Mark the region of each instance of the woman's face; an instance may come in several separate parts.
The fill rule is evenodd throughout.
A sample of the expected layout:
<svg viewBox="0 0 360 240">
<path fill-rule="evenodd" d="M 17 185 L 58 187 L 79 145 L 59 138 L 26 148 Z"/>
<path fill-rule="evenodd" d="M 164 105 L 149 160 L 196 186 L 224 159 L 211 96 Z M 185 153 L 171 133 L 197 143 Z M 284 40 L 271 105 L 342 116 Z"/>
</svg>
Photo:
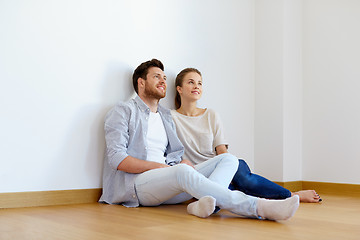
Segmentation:
<svg viewBox="0 0 360 240">
<path fill-rule="evenodd" d="M 182 82 L 182 86 L 177 86 L 177 90 L 179 93 L 182 100 L 182 101 L 191 100 L 189 101 L 198 100 L 201 98 L 202 94 L 202 79 L 200 75 L 198 73 L 194 72 L 188 72 L 184 77 Z"/>
</svg>

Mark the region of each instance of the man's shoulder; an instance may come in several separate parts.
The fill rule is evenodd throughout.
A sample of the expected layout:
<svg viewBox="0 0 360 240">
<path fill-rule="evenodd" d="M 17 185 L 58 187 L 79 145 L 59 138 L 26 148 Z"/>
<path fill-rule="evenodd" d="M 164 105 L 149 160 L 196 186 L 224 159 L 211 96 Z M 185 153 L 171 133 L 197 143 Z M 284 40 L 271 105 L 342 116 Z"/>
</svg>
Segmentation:
<svg viewBox="0 0 360 240">
<path fill-rule="evenodd" d="M 133 108 L 136 104 L 135 99 L 130 99 L 126 101 L 120 101 L 115 104 L 114 108 L 118 107 L 121 108 Z"/>
<path fill-rule="evenodd" d="M 159 111 L 165 114 L 170 115 L 171 114 L 171 110 L 167 108 L 162 106 L 162 105 L 159 104 L 158 107 L 158 111 Z"/>
<path fill-rule="evenodd" d="M 114 114 L 119 113 L 126 115 L 130 114 L 135 108 L 136 110 L 134 99 L 131 99 L 127 101 L 120 101 L 118 102 L 108 111 L 106 116 L 108 117 Z"/>
</svg>

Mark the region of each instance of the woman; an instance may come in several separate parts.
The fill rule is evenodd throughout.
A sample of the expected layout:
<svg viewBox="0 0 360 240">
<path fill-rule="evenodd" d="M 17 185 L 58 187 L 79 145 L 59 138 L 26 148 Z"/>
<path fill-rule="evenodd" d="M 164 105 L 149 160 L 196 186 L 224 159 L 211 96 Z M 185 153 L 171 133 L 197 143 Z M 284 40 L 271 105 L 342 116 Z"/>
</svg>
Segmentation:
<svg viewBox="0 0 360 240">
<path fill-rule="evenodd" d="M 216 112 L 210 109 L 202 109 L 197 107 L 197 101 L 202 97 L 202 77 L 200 71 L 194 68 L 186 68 L 177 75 L 175 84 L 176 88 L 176 93 L 175 102 L 176 110 L 172 110 L 173 119 L 176 125 L 178 135 L 185 148 L 184 159 L 189 159 L 194 164 L 198 164 L 207 160 L 215 156 L 223 153 L 227 153 L 227 143 L 225 140 L 220 119 Z M 252 173 L 245 161 L 240 159 L 238 169 L 229 188 L 239 190 L 246 194 L 258 197 L 272 199 L 284 199 L 298 194 L 301 202 L 305 202 L 316 203 L 322 201 L 319 195 L 313 190 L 305 190 L 292 193 L 288 190 L 280 186 L 261 176 Z"/>
</svg>

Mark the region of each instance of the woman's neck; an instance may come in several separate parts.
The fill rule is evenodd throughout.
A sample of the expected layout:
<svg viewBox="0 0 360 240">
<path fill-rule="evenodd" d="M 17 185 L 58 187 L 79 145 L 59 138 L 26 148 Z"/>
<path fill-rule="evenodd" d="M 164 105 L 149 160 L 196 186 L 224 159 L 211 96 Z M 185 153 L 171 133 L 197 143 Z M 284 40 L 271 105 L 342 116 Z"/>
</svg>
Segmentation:
<svg viewBox="0 0 360 240">
<path fill-rule="evenodd" d="M 191 116 L 193 117 L 198 116 L 202 114 L 203 114 L 206 109 L 202 109 L 197 107 L 196 105 L 196 101 L 193 102 L 186 103 L 182 103 L 180 107 L 180 108 L 177 109 L 177 113 L 178 111 L 179 113 L 187 116 Z"/>
</svg>

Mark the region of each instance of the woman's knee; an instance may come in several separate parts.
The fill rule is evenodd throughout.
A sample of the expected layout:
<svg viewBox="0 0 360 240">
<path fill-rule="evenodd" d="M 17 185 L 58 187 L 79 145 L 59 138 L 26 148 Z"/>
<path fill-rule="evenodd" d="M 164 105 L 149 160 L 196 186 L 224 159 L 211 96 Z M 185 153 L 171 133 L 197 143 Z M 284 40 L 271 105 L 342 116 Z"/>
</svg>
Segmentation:
<svg viewBox="0 0 360 240">
<path fill-rule="evenodd" d="M 247 174 L 251 173 L 250 169 L 246 162 L 244 160 L 240 159 L 238 159 L 238 171 L 243 173 L 247 173 Z"/>
<path fill-rule="evenodd" d="M 236 172 L 234 177 L 234 181 L 238 184 L 242 183 L 243 184 L 247 184 L 250 178 L 251 174 L 251 172 L 247 164 L 244 160 L 240 159 L 238 161 L 238 167 L 237 172 Z"/>
</svg>

